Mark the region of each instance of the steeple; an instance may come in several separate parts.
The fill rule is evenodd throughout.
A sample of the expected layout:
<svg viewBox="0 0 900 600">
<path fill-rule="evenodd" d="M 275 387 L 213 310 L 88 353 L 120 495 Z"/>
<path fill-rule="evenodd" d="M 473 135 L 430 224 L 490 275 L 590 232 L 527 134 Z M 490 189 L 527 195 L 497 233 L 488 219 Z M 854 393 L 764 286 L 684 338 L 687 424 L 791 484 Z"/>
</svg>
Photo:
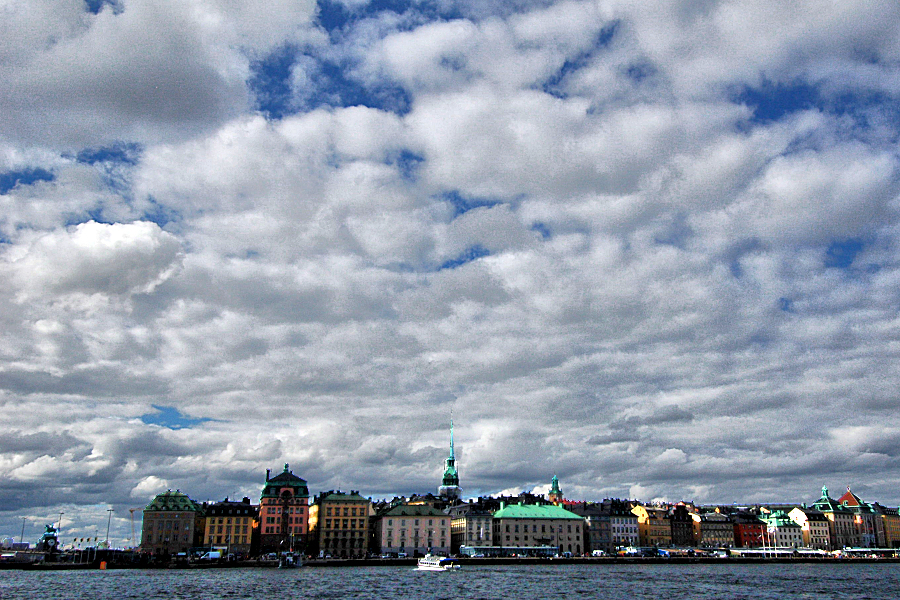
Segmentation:
<svg viewBox="0 0 900 600">
<path fill-rule="evenodd" d="M 449 455 L 445 460 L 445 469 L 441 485 L 438 490 L 440 496 L 449 499 L 456 499 L 460 497 L 462 491 L 459 485 L 458 473 L 455 466 L 455 458 L 453 434 L 453 421 L 451 412 L 450 425 L 450 450 Z"/>
<path fill-rule="evenodd" d="M 558 505 L 563 499 L 563 495 L 559 487 L 559 482 L 558 477 L 554 475 L 551 481 L 551 487 L 550 491 L 548 495 L 548 499 L 552 504 Z"/>
</svg>

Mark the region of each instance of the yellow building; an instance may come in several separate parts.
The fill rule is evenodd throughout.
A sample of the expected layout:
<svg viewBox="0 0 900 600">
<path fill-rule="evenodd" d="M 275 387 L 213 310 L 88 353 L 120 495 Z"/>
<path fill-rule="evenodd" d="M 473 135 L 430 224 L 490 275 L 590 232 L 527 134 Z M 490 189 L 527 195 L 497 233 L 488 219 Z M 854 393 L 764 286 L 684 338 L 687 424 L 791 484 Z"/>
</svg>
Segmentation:
<svg viewBox="0 0 900 600">
<path fill-rule="evenodd" d="M 251 541 L 259 507 L 251 504 L 250 499 L 245 497 L 241 502 L 228 501 L 227 497 L 224 501 L 204 505 L 204 511 L 206 516 L 203 537 L 203 545 L 207 548 L 220 550 L 227 554 L 232 553 L 236 555 L 249 555 L 251 548 Z"/>
<path fill-rule="evenodd" d="M 371 502 L 354 490 L 348 494 L 337 491 L 329 491 L 318 496 L 310 508 L 309 523 L 311 546 L 322 557 L 330 556 L 336 558 L 364 558 L 366 554 Z"/>
<path fill-rule="evenodd" d="M 667 515 L 668 509 L 649 506 L 638 505 L 632 508 L 632 513 L 636 515 L 638 519 L 638 526 L 639 542 L 641 546 L 652 547 L 666 547 L 672 545 L 671 526 Z"/>
</svg>

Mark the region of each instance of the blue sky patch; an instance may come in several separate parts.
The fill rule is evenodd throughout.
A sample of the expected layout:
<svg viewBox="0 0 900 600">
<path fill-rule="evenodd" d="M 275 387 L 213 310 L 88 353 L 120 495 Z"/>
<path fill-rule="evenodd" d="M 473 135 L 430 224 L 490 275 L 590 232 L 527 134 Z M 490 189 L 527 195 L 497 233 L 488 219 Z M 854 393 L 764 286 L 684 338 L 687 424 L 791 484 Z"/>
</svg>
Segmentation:
<svg viewBox="0 0 900 600">
<path fill-rule="evenodd" d="M 438 267 L 438 270 L 453 269 L 478 259 L 482 257 L 490 255 L 490 251 L 477 244 L 468 248 L 457 257 L 445 262 Z"/>
<path fill-rule="evenodd" d="M 783 312 L 793 312 L 793 302 L 791 299 L 784 297 L 780 297 L 778 300 L 778 305 L 779 309 Z"/>
<path fill-rule="evenodd" d="M 805 82 L 798 81 L 790 83 L 775 83 L 766 79 L 761 86 L 756 88 L 745 86 L 736 92 L 732 100 L 738 103 L 745 104 L 753 109 L 753 121 L 764 123 L 778 120 L 785 116 L 794 112 L 811 109 L 818 106 L 820 97 L 818 88 Z"/>
<path fill-rule="evenodd" d="M 291 45 L 283 45 L 261 60 L 252 61 L 250 66 L 251 74 L 248 80 L 248 86 L 256 101 L 256 108 L 270 119 L 279 119 L 293 112 L 292 107 L 292 89 L 291 85 L 292 69 L 298 52 L 297 48 Z"/>
<path fill-rule="evenodd" d="M 190 428 L 196 425 L 213 420 L 208 418 L 193 418 L 185 416 L 175 407 L 156 405 L 151 405 L 156 412 L 141 416 L 141 421 L 150 425 L 157 425 L 171 429 L 181 429 Z"/>
<path fill-rule="evenodd" d="M 845 269 L 850 267 L 859 252 L 863 249 L 864 245 L 862 241 L 858 239 L 849 239 L 844 241 L 835 241 L 831 243 L 826 251 L 825 260 L 825 266 L 832 268 L 840 268 Z"/>
<path fill-rule="evenodd" d="M 601 29 L 596 38 L 593 45 L 587 50 L 581 52 L 571 58 L 566 60 L 558 71 L 545 80 L 541 87 L 544 92 L 561 98 L 567 97 L 562 89 L 564 81 L 567 76 L 589 65 L 598 50 L 607 46 L 615 35 L 619 25 L 619 21 L 612 21 Z"/>
<path fill-rule="evenodd" d="M 100 163 L 115 163 L 133 166 L 137 164 L 140 158 L 142 151 L 142 147 L 140 144 L 120 142 L 112 145 L 93 148 L 87 148 L 80 151 L 76 156 L 77 162 L 93 165 Z"/>
<path fill-rule="evenodd" d="M 441 195 L 440 199 L 452 205 L 454 209 L 454 217 L 457 217 L 471 210 L 481 207 L 488 207 L 497 205 L 501 203 L 499 200 L 489 198 L 469 197 L 465 197 L 457 190 L 452 190 Z"/>
<path fill-rule="evenodd" d="M 540 235 L 542 239 L 549 239 L 551 236 L 551 232 L 548 226 L 541 222 L 535 222 L 530 229 L 536 232 Z"/>
<path fill-rule="evenodd" d="M 29 185 L 41 181 L 53 181 L 56 177 L 50 172 L 41 168 L 27 168 L 19 170 L 0 173 L 0 194 L 6 194 L 18 185 Z"/>
<path fill-rule="evenodd" d="M 407 149 L 404 149 L 396 153 L 389 156 L 387 162 L 397 167 L 404 180 L 411 181 L 415 181 L 417 177 L 419 167 L 425 161 L 424 157 Z"/>
<path fill-rule="evenodd" d="M 419 2 L 412 0 L 374 0 L 360 6 L 355 6 L 353 10 L 348 10 L 346 4 L 332 0 L 318 0 L 319 15 L 318 19 L 320 26 L 333 36 L 358 21 L 373 17 L 384 12 L 391 12 L 401 15 L 414 11 L 419 17 L 413 21 L 420 22 L 431 20 L 460 18 L 462 15 L 457 8 L 444 3 L 427 1 Z"/>
<path fill-rule="evenodd" d="M 119 0 L 85 0 L 85 4 L 88 11 L 93 14 L 99 14 L 105 5 L 109 5 L 117 14 L 121 12 L 122 8 Z"/>
</svg>

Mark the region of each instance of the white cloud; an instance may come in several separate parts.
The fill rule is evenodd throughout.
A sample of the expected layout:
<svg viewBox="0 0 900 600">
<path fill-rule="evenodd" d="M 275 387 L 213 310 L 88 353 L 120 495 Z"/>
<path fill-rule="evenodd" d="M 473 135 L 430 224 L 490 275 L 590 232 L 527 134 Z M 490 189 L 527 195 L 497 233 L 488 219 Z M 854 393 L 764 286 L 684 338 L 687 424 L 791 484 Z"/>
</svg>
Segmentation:
<svg viewBox="0 0 900 600">
<path fill-rule="evenodd" d="M 22 301 L 41 295 L 64 295 L 74 293 L 86 295 L 121 296 L 149 293 L 172 276 L 179 269 L 182 252 L 181 245 L 174 236 L 163 231 L 153 222 L 137 222 L 126 224 L 103 224 L 90 221 L 66 230 L 58 230 L 35 238 L 26 247 L 9 250 L 13 258 L 7 265 L 20 287 Z"/>
</svg>

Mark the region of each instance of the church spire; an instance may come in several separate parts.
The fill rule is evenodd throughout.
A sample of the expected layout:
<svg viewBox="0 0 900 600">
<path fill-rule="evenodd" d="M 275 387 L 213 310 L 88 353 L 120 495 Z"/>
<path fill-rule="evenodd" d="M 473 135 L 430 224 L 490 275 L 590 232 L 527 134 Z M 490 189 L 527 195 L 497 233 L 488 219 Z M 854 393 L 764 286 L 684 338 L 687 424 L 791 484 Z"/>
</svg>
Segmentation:
<svg viewBox="0 0 900 600">
<path fill-rule="evenodd" d="M 440 496 L 449 499 L 456 499 L 460 497 L 462 491 L 459 485 L 458 473 L 455 466 L 455 458 L 453 432 L 453 426 L 452 413 L 451 411 L 450 426 L 450 452 L 448 457 L 445 461 L 445 468 L 442 483 L 438 490 Z"/>
</svg>

